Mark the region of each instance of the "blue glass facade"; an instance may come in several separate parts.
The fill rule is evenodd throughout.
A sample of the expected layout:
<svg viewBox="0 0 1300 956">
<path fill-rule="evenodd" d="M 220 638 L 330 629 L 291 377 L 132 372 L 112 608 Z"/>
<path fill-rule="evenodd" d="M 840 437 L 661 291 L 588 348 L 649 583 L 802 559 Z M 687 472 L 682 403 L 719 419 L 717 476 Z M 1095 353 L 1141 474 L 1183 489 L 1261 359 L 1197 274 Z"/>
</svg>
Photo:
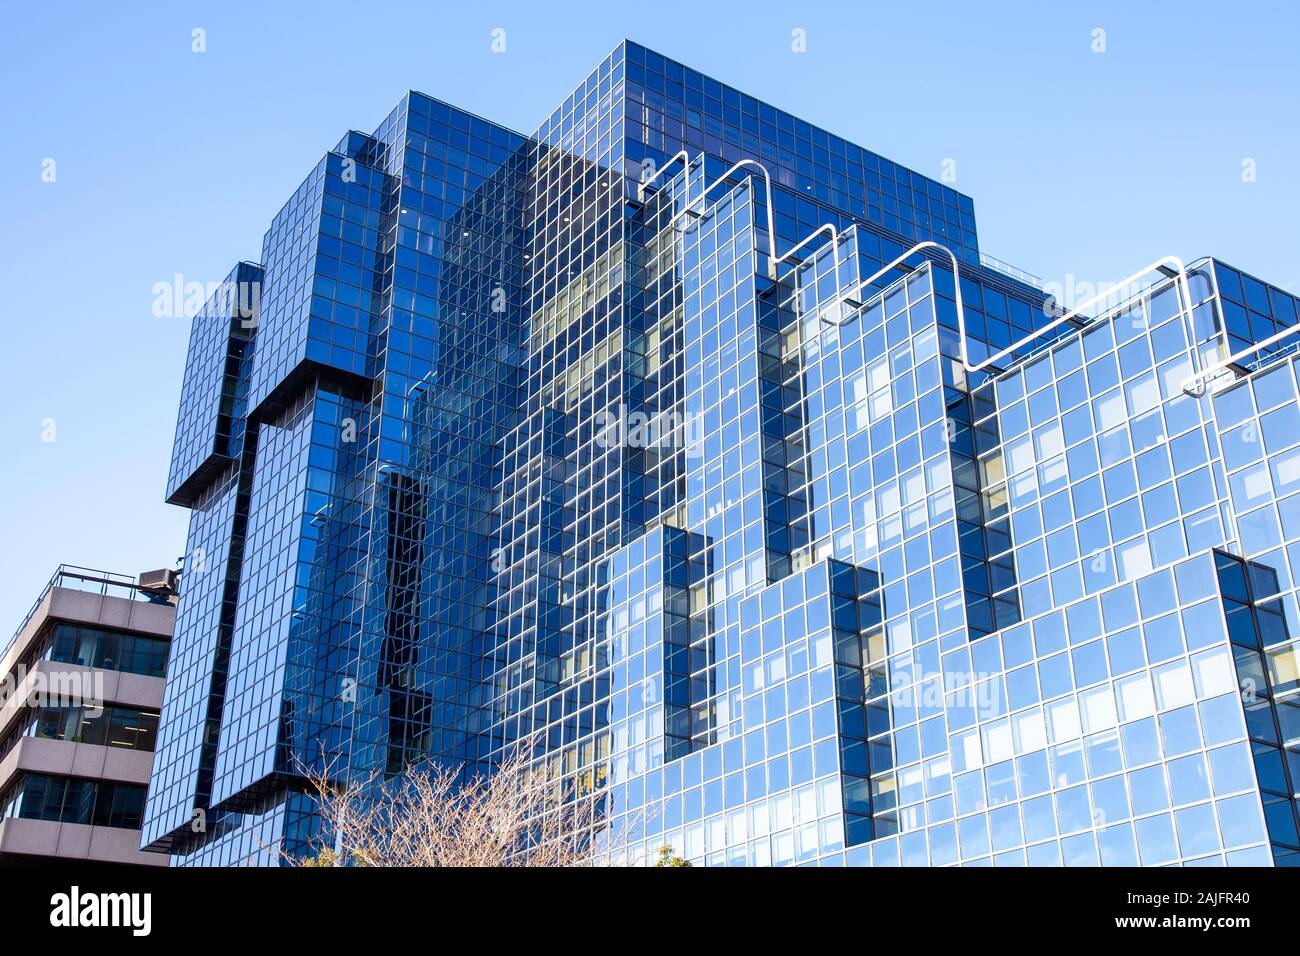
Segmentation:
<svg viewBox="0 0 1300 956">
<path fill-rule="evenodd" d="M 308 850 L 318 831 L 305 774 L 389 775 L 423 757 L 487 768 L 522 741 L 569 783 L 569 798 L 596 800 L 619 861 L 649 861 L 664 844 L 698 864 L 942 865 L 1286 864 L 1296 859 L 1300 721 L 1292 551 L 1300 540 L 1300 414 L 1294 358 L 1282 340 L 1204 380 L 1215 364 L 1300 322 L 1293 298 L 1215 260 L 1163 266 L 1138 288 L 1067 314 L 1039 288 L 982 264 L 970 198 L 627 41 L 532 136 L 522 136 L 412 91 L 373 134 L 348 133 L 271 223 L 260 267 L 241 263 L 235 276 L 261 283 L 254 319 L 215 299 L 195 321 L 167 495 L 194 513 L 143 843 L 188 864 L 270 863 Z"/>
</svg>

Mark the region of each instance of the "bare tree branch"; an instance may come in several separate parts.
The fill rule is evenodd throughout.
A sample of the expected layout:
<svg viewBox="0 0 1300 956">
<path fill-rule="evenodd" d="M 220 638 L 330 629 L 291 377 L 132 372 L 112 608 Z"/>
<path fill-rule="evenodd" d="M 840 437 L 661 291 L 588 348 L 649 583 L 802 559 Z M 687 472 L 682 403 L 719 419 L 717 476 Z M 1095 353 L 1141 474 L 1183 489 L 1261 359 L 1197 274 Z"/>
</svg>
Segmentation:
<svg viewBox="0 0 1300 956">
<path fill-rule="evenodd" d="M 493 773 L 462 774 L 460 768 L 428 764 L 383 781 L 375 773 L 365 779 L 331 780 L 328 769 L 306 773 L 323 816 L 323 834 L 316 854 L 289 861 L 300 866 L 456 867 L 546 866 L 559 867 L 609 864 L 615 857 L 614 839 L 602 812 L 602 793 L 588 781 L 578 785 L 562 779 L 552 765 L 537 765 L 529 758 L 530 748 L 522 743 Z"/>
</svg>

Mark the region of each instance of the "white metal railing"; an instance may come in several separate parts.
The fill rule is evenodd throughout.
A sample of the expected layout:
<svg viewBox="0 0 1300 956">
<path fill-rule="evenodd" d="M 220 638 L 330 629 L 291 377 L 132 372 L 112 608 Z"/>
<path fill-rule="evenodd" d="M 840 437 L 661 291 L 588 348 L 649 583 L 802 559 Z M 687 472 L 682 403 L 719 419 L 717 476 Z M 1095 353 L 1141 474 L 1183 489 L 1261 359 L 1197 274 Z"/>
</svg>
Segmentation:
<svg viewBox="0 0 1300 956">
<path fill-rule="evenodd" d="M 1004 274 L 1030 285 L 1040 289 L 1044 287 L 1043 280 L 1034 274 L 983 252 L 979 252 L 979 261 L 982 266 Z"/>
</svg>

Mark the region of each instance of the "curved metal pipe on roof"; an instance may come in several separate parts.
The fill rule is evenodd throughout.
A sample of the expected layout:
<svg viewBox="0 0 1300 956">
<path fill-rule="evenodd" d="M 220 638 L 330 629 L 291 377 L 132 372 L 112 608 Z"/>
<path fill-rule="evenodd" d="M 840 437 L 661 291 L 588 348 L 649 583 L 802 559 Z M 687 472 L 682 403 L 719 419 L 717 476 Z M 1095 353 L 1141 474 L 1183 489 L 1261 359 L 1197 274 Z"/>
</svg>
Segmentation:
<svg viewBox="0 0 1300 956">
<path fill-rule="evenodd" d="M 839 248 L 839 234 L 833 223 L 825 223 L 784 254 L 777 254 L 772 183 L 770 173 L 764 164 L 756 160 L 746 158 L 740 160 L 704 188 L 700 196 L 690 202 L 669 221 L 670 228 L 682 215 L 695 214 L 695 207 L 707 201 L 707 197 L 715 188 L 728 180 L 736 171 L 748 166 L 758 169 L 764 179 L 765 191 L 768 246 L 768 278 L 775 281 L 777 277 L 777 266 L 788 259 L 823 232 L 829 232 L 835 259 L 836 291 L 836 304 L 843 302 L 845 298 L 842 288 L 841 267 Z"/>
<path fill-rule="evenodd" d="M 954 290 L 959 333 L 960 357 L 965 371 L 969 373 L 980 372 L 1062 324 L 1081 315 L 1084 311 L 1112 294 L 1110 290 L 1102 292 L 1044 326 L 1032 331 L 1010 346 L 974 365 L 970 363 L 964 308 L 961 293 L 960 263 L 950 248 L 931 239 L 914 245 L 861 283 L 864 287 L 869 286 L 914 254 L 924 249 L 931 248 L 943 252 L 951 262 L 954 276 Z M 1141 277 L 1168 265 L 1176 269 L 1175 284 L 1180 300 L 1180 311 L 1184 315 L 1190 334 L 1188 340 L 1194 366 L 1199 362 L 1192 321 L 1192 301 L 1186 266 L 1182 260 L 1174 256 L 1166 256 L 1121 281 L 1115 286 L 1122 289 Z"/>
<path fill-rule="evenodd" d="M 662 166 L 657 168 L 650 177 L 639 179 L 637 189 L 637 196 L 638 202 L 644 202 L 646 188 L 656 180 L 669 167 L 679 160 L 683 161 L 684 171 L 686 176 L 687 192 L 689 196 L 689 175 L 691 160 L 686 150 L 682 149 L 672 157 Z"/>
<path fill-rule="evenodd" d="M 774 210 L 772 186 L 770 174 L 765 165 L 755 160 L 746 158 L 737 162 L 724 173 L 707 186 L 696 200 L 691 201 L 669 221 L 670 228 L 682 216 L 694 212 L 694 206 L 707 200 L 709 193 L 719 185 L 730 178 L 733 173 L 745 166 L 752 166 L 760 171 L 765 181 L 766 209 L 768 240 L 769 278 L 775 280 L 776 264 L 780 261 L 776 254 L 776 238 L 774 222 Z"/>
<path fill-rule="evenodd" d="M 1242 359 L 1258 353 L 1259 351 L 1300 332 L 1300 322 L 1292 326 L 1201 370 L 1196 371 L 1183 382 L 1181 387 L 1184 392 L 1198 398 L 1204 396 L 1212 379 L 1231 365 L 1239 364 Z"/>
</svg>

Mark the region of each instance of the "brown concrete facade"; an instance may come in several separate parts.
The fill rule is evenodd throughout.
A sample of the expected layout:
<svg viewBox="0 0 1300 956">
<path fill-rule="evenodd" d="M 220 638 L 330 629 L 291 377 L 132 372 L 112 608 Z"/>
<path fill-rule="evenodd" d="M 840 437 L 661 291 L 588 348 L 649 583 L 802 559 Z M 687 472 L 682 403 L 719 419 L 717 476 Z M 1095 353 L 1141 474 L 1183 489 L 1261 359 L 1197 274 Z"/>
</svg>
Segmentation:
<svg viewBox="0 0 1300 956">
<path fill-rule="evenodd" d="M 45 698 L 76 702 L 84 698 L 98 704 L 114 704 L 161 712 L 164 678 L 30 658 L 54 622 L 64 622 L 170 639 L 175 621 L 175 606 L 67 587 L 51 587 L 0 659 L 0 681 L 8 698 L 0 708 L 0 743 L 9 738 L 8 749 L 0 754 L 0 796 L 24 774 L 35 773 L 148 786 L 154 753 L 150 752 L 31 736 L 12 737 L 21 721 L 26 720 L 33 701 Z M 139 851 L 139 830 L 54 821 L 11 817 L 0 819 L 0 865 L 55 859 L 98 864 L 164 866 L 170 862 L 166 854 Z"/>
</svg>

